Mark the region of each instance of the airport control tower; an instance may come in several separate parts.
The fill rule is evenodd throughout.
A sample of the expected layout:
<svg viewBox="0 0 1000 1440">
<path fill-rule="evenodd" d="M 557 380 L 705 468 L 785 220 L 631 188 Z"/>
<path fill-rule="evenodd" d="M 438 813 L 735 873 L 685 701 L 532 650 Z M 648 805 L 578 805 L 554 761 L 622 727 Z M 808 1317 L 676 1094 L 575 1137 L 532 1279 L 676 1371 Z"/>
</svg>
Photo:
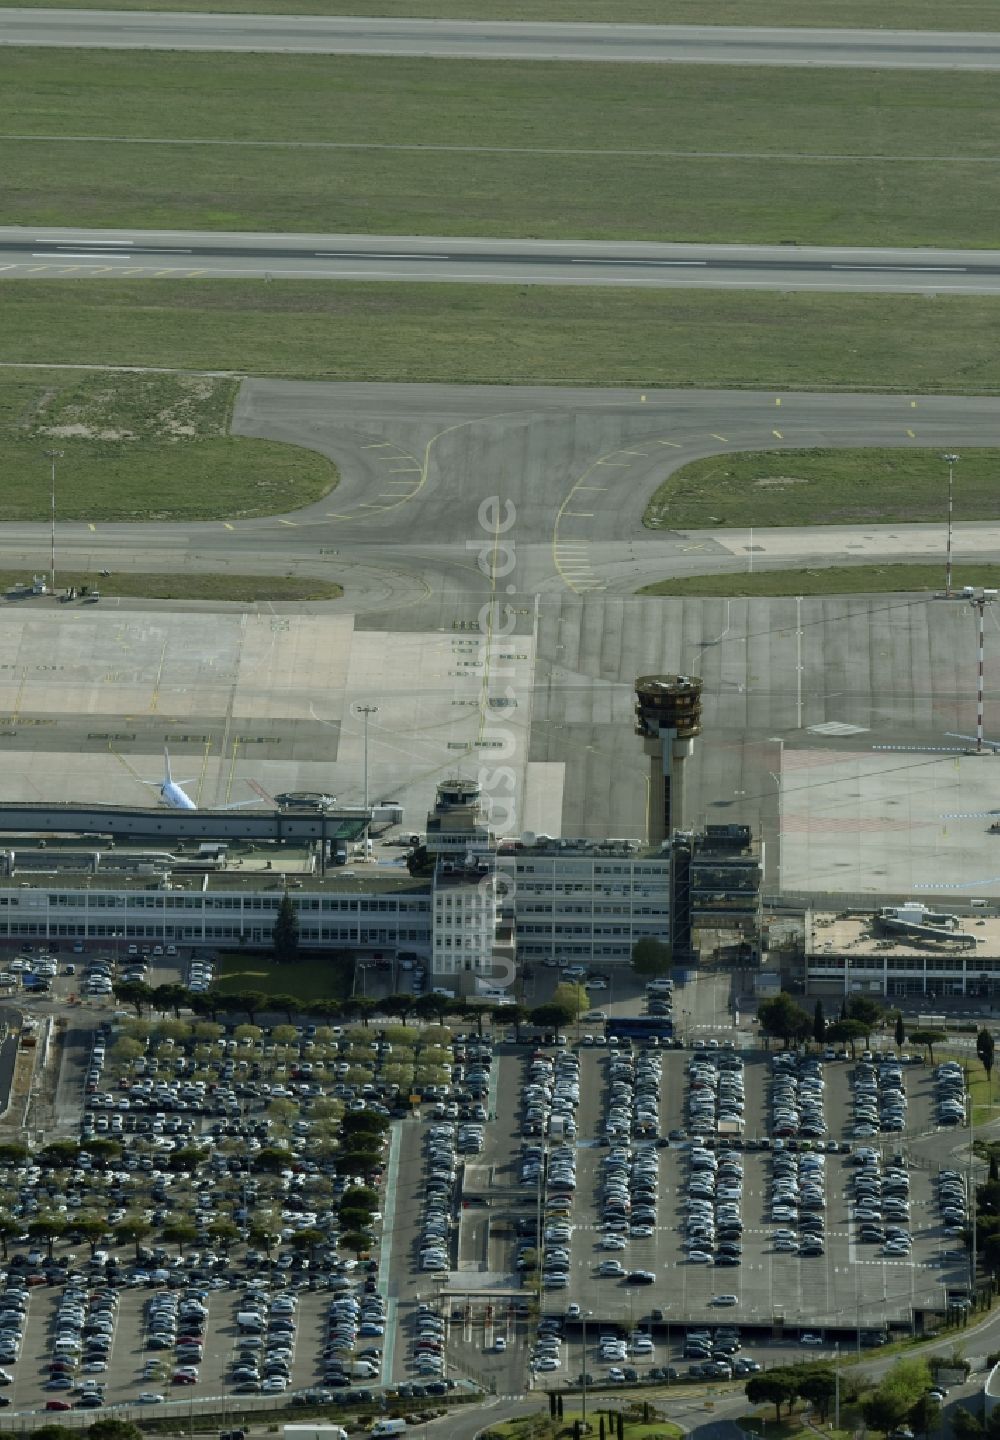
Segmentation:
<svg viewBox="0 0 1000 1440">
<path fill-rule="evenodd" d="M 636 733 L 644 739 L 646 752 L 650 759 L 650 813 L 648 842 L 655 844 L 671 837 L 674 831 L 684 829 L 683 799 L 685 766 L 693 748 L 693 740 L 701 731 L 701 708 L 702 682 L 700 678 L 686 675 L 652 675 L 636 679 Z"/>
</svg>

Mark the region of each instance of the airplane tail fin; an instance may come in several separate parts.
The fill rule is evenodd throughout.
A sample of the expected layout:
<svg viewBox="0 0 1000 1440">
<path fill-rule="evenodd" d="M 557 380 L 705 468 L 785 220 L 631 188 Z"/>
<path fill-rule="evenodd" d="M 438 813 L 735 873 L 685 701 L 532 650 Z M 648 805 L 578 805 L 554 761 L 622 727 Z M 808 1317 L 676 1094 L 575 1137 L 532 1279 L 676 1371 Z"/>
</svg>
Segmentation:
<svg viewBox="0 0 1000 1440">
<path fill-rule="evenodd" d="M 172 779 L 168 749 L 165 745 L 164 750 L 164 757 L 165 773 L 164 784 L 172 784 Z"/>
</svg>

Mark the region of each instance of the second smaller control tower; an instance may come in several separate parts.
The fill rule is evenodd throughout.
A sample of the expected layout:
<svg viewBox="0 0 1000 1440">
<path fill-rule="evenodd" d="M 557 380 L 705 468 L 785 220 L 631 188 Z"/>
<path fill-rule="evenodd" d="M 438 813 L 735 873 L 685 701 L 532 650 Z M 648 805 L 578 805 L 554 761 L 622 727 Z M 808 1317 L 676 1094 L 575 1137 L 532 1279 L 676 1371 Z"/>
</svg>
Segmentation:
<svg viewBox="0 0 1000 1440">
<path fill-rule="evenodd" d="M 698 677 L 671 674 L 639 677 L 635 682 L 636 700 L 636 732 L 645 742 L 644 748 L 650 759 L 650 782 L 651 790 L 649 843 L 655 844 L 671 837 L 674 831 L 684 828 L 683 804 L 685 763 L 692 752 L 694 738 L 701 733 L 701 709 L 702 681 Z"/>
</svg>

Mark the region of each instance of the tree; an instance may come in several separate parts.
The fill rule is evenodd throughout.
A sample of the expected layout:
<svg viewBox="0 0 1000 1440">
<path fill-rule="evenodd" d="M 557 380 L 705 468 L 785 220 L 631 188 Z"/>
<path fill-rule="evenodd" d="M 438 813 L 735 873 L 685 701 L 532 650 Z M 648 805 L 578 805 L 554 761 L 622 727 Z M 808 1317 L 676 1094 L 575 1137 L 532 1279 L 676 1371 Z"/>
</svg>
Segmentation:
<svg viewBox="0 0 1000 1440">
<path fill-rule="evenodd" d="M 947 1037 L 946 1032 L 938 1029 L 924 1029 L 911 1032 L 910 1039 L 911 1043 L 926 1048 L 932 1065 L 934 1062 L 934 1046 L 943 1042 Z"/>
<path fill-rule="evenodd" d="M 370 1235 L 362 1231 L 351 1231 L 341 1235 L 340 1244 L 353 1251 L 358 1258 L 369 1250 L 372 1242 Z"/>
<path fill-rule="evenodd" d="M 821 999 L 817 999 L 814 1011 L 813 1022 L 813 1040 L 818 1044 L 823 1044 L 826 1037 L 826 1023 L 822 1001 Z"/>
<path fill-rule="evenodd" d="M 87 1434 L 90 1440 L 143 1440 L 143 1431 L 133 1423 L 108 1417 L 94 1421 L 87 1427 Z"/>
<path fill-rule="evenodd" d="M 151 1003 L 157 1011 L 164 1014 L 169 1010 L 173 1010 L 176 1018 L 180 1019 L 180 1009 L 188 1004 L 190 997 L 190 992 L 182 985 L 175 983 L 167 983 L 156 986 L 152 991 Z"/>
<path fill-rule="evenodd" d="M 240 1236 L 239 1227 L 233 1222 L 223 1217 L 210 1223 L 208 1227 L 208 1234 L 213 1243 L 218 1245 L 224 1252 L 228 1252 L 230 1247 Z"/>
<path fill-rule="evenodd" d="M 669 974 L 672 964 L 672 950 L 670 945 L 652 937 L 644 937 L 633 945 L 631 959 L 633 971 L 638 975 L 650 977 L 660 976 Z"/>
<path fill-rule="evenodd" d="M 434 1019 L 443 1024 L 444 1020 L 449 1008 L 448 998 L 431 993 L 427 993 L 417 998 L 413 1006 L 413 1013 L 423 1019 Z M 349 1003 L 355 1008 L 360 1002 L 360 997 L 354 997 Z"/>
<path fill-rule="evenodd" d="M 177 1244 L 179 1256 L 183 1254 L 184 1247 L 193 1244 L 197 1238 L 197 1230 L 194 1224 L 188 1221 L 178 1220 L 163 1226 L 162 1237 L 165 1242 Z M 263 1151 L 258 1153 L 258 1160 Z"/>
<path fill-rule="evenodd" d="M 416 1000 L 415 995 L 408 993 L 399 993 L 391 995 L 380 1002 L 383 1012 L 390 1016 L 399 1018 L 405 1027 L 408 1015 L 413 1011 Z"/>
<path fill-rule="evenodd" d="M 545 1029 L 557 1029 L 573 1020 L 573 1012 L 563 1004 L 549 1003 L 534 1007 L 529 1013 L 529 1018 L 532 1024 Z"/>
<path fill-rule="evenodd" d="M 858 1041 L 863 1038 L 866 1032 L 863 1022 L 851 1019 L 838 1021 L 828 1029 L 828 1038 L 835 1043 L 848 1045 L 851 1051 L 852 1059 L 856 1053 L 856 1046 Z"/>
<path fill-rule="evenodd" d="M 915 1403 L 907 1413 L 907 1419 L 916 1434 L 926 1436 L 939 1423 L 941 1416 L 940 1403 L 925 1392 Z"/>
<path fill-rule="evenodd" d="M 861 1402 L 861 1412 L 866 1426 L 870 1429 L 881 1431 L 887 1435 L 901 1423 L 907 1413 L 908 1406 L 902 1402 L 899 1396 L 891 1392 L 886 1392 L 882 1386 Z"/>
<path fill-rule="evenodd" d="M 294 963 L 299 957 L 299 933 L 298 916 L 290 895 L 286 890 L 279 906 L 273 930 L 272 941 L 274 959 L 277 964 L 281 965 Z"/>
<path fill-rule="evenodd" d="M 294 1016 L 304 1012 L 305 1006 L 301 998 L 294 995 L 281 993 L 271 996 L 271 1008 L 284 1013 L 289 1024 L 291 1024 Z"/>
<path fill-rule="evenodd" d="M 8 1250 L 7 1246 L 8 1240 L 22 1231 L 22 1225 L 7 1212 L 0 1212 L 0 1250 L 3 1260 L 8 1260 Z"/>
<path fill-rule="evenodd" d="M 71 1223 L 71 1229 L 80 1235 L 90 1248 L 92 1257 L 98 1245 L 108 1229 L 108 1222 L 104 1217 L 94 1214 L 81 1214 Z"/>
<path fill-rule="evenodd" d="M 571 1019 L 576 1021 L 590 1006 L 589 996 L 585 985 L 562 982 L 556 986 L 550 1003 L 564 1008 L 568 1011 Z"/>
<path fill-rule="evenodd" d="M 122 1003 L 132 1005 L 135 1009 L 137 1018 L 141 1018 L 143 1006 L 150 1006 L 153 996 L 153 989 L 141 981 L 114 981 L 112 988 L 116 999 Z"/>
<path fill-rule="evenodd" d="M 227 999 L 233 1007 L 246 1013 L 250 1024 L 255 1024 L 257 1014 L 270 1003 L 270 999 L 264 992 L 255 990 L 232 992 L 228 997 L 222 997 L 221 1004 Z"/>
<path fill-rule="evenodd" d="M 819 1413 L 822 1421 L 826 1422 L 830 1405 L 835 1397 L 837 1383 L 834 1371 L 827 1366 L 810 1367 L 797 1381 L 798 1395 L 812 1404 Z"/>
<path fill-rule="evenodd" d="M 370 1214 L 378 1209 L 379 1199 L 377 1191 L 371 1188 L 354 1186 L 345 1191 L 340 1203 L 341 1210 L 355 1208 L 360 1209 Z"/>
<path fill-rule="evenodd" d="M 760 1027 L 766 1034 L 782 1040 L 786 1049 L 793 1040 L 804 1040 L 812 1031 L 812 1022 L 808 1015 L 787 992 L 781 992 L 774 998 L 761 1002 L 758 1007 L 758 1019 Z"/>
<path fill-rule="evenodd" d="M 894 1037 L 895 1044 L 898 1050 L 901 1050 L 905 1043 L 906 1037 L 903 1016 L 901 1011 L 897 1013 L 895 1022 Z"/>
<path fill-rule="evenodd" d="M 495 1012 L 495 1018 L 498 1023 L 513 1026 L 515 1033 L 515 1039 L 520 1040 L 520 1028 L 528 1014 L 527 1008 L 518 1002 L 512 1004 L 504 1004 L 498 1007 Z"/>
<path fill-rule="evenodd" d="M 136 1260 L 138 1261 L 141 1242 L 150 1232 L 152 1228 L 151 1223 L 139 1214 L 129 1214 L 115 1228 L 114 1232 L 116 1241 L 123 1244 L 134 1243 Z"/>
<path fill-rule="evenodd" d="M 68 1221 L 60 1215 L 42 1215 L 31 1221 L 26 1228 L 30 1237 L 44 1240 L 47 1246 L 48 1258 L 52 1258 L 55 1241 L 63 1236 L 68 1228 Z"/>
<path fill-rule="evenodd" d="M 281 1237 L 280 1227 L 276 1223 L 258 1222 L 249 1228 L 249 1238 L 251 1245 L 260 1246 L 269 1255 L 274 1246 L 280 1243 Z"/>
<path fill-rule="evenodd" d="M 780 1423 L 782 1405 L 787 1405 L 790 1410 L 797 1393 L 797 1383 L 787 1370 L 778 1370 L 768 1373 L 763 1373 L 752 1377 L 745 1385 L 745 1394 L 752 1404 L 774 1403 L 776 1408 L 776 1419 Z"/>
<path fill-rule="evenodd" d="M 298 1231 L 292 1236 L 291 1243 L 293 1250 L 307 1250 L 311 1254 L 321 1245 L 325 1243 L 327 1237 L 324 1231 L 317 1227 L 309 1227 Z"/>
<path fill-rule="evenodd" d="M 848 1019 L 855 1021 L 862 1025 L 867 1046 L 870 1040 L 870 1033 L 883 1021 L 883 1010 L 881 1005 L 869 996 L 861 995 L 852 995 L 848 1000 Z"/>
<path fill-rule="evenodd" d="M 995 1183 L 1000 1182 L 1000 1154 L 995 1147 L 991 1147 L 989 1154 L 989 1167 L 988 1178 L 991 1183 Z"/>
<path fill-rule="evenodd" d="M 954 1440 L 980 1440 L 984 1433 L 982 1424 L 978 1417 L 963 1405 L 955 1406 L 950 1418 Z"/>
<path fill-rule="evenodd" d="M 983 1066 L 989 1086 L 991 1077 L 994 1062 L 995 1042 L 991 1032 L 985 1027 L 978 1032 L 976 1046 L 977 1054 Z"/>
</svg>

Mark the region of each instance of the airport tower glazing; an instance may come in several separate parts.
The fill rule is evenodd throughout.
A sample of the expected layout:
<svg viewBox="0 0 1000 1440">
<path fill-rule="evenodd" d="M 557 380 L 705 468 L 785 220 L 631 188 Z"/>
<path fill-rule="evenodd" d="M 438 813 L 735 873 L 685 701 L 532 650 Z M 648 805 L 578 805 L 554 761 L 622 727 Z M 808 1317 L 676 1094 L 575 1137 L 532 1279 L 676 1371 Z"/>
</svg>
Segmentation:
<svg viewBox="0 0 1000 1440">
<path fill-rule="evenodd" d="M 701 731 L 701 708 L 702 682 L 700 678 L 687 675 L 664 674 L 639 677 L 635 682 L 636 700 L 636 732 L 644 741 L 644 749 L 650 760 L 649 844 L 656 844 L 671 838 L 673 832 L 684 828 L 684 786 L 686 763 L 692 752 L 694 739 Z"/>
</svg>

